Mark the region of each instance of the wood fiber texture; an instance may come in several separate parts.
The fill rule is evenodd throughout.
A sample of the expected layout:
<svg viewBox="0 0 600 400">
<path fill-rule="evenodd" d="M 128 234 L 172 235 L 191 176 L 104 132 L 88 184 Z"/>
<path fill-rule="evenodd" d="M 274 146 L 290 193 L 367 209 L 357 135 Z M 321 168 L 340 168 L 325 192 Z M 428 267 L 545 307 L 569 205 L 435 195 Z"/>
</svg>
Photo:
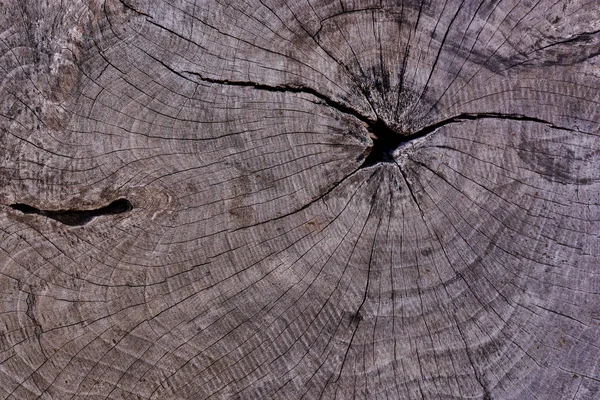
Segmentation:
<svg viewBox="0 0 600 400">
<path fill-rule="evenodd" d="M 596 0 L 169 0 L 2 0 L 0 4 L 0 399 L 33 399 L 600 399 L 600 3 Z"/>
</svg>

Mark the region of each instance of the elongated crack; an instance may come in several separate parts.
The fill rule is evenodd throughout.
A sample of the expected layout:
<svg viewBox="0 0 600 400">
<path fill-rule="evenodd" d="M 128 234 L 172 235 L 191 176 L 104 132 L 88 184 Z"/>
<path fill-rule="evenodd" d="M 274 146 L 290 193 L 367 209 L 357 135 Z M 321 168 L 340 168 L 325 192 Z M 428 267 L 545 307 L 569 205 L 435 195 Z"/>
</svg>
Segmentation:
<svg viewBox="0 0 600 400">
<path fill-rule="evenodd" d="M 21 203 L 11 204 L 10 207 L 25 214 L 37 214 L 57 221 L 70 226 L 79 226 L 87 224 L 94 218 L 99 216 L 119 214 L 131 211 L 133 208 L 132 204 L 126 199 L 122 198 L 114 201 L 106 206 L 97 209 L 85 210 L 42 210 L 27 204 Z"/>
<path fill-rule="evenodd" d="M 379 119 L 373 123 L 369 123 L 369 130 L 373 141 L 373 145 L 361 167 L 368 167 L 381 162 L 391 162 L 395 160 L 393 153 L 401 145 L 429 135 L 445 125 L 467 121 L 489 119 L 494 119 L 524 121 L 540 123 L 547 125 L 552 128 L 570 131 L 574 131 L 573 129 L 556 126 L 549 122 L 541 119 L 520 114 L 484 113 L 464 113 L 440 121 L 436 123 L 429 125 L 413 133 L 400 133 L 393 130 L 383 121 Z"/>
<path fill-rule="evenodd" d="M 41 324 L 38 320 L 35 314 L 36 301 L 36 297 L 33 293 L 29 292 L 26 298 L 26 309 L 25 314 L 31 321 L 34 325 L 34 332 L 39 346 L 42 353 L 47 357 L 46 353 L 42 344 L 41 338 L 44 331 Z"/>
<path fill-rule="evenodd" d="M 205 82 L 230 86 L 251 87 L 264 91 L 275 92 L 302 93 L 309 94 L 317 98 L 327 105 L 330 106 L 343 113 L 348 114 L 370 125 L 375 123 L 376 121 L 362 114 L 357 110 L 340 102 L 326 96 L 311 87 L 290 85 L 276 85 L 276 86 L 249 81 L 237 81 L 216 79 L 205 77 L 198 73 L 189 71 L 181 71 L 182 74 L 192 75 Z"/>
<path fill-rule="evenodd" d="M 122 0 L 119 0 L 119 1 L 125 8 L 138 14 L 142 16 L 144 16 L 148 18 L 152 19 L 154 18 L 150 15 L 137 9 L 131 5 Z"/>
<path fill-rule="evenodd" d="M 373 109 L 376 119 L 363 115 L 357 110 L 341 102 L 335 100 L 310 87 L 304 86 L 282 85 L 271 85 L 248 81 L 237 81 L 209 78 L 193 71 L 175 71 L 168 67 L 183 78 L 183 74 L 191 75 L 200 80 L 209 83 L 232 86 L 248 87 L 271 92 L 303 93 L 312 95 L 327 105 L 345 114 L 352 116 L 365 123 L 372 139 L 373 143 L 357 160 L 363 159 L 363 163 L 348 176 L 350 176 L 362 169 L 381 163 L 395 163 L 406 180 L 411 195 L 423 215 L 414 192 L 410 186 L 407 175 L 396 161 L 394 153 L 400 146 L 435 133 L 440 128 L 450 124 L 477 120 L 494 119 L 533 122 L 546 125 L 551 128 L 574 132 L 574 129 L 557 126 L 546 120 L 521 114 L 511 113 L 464 113 L 456 115 L 426 126 L 414 132 L 402 132 L 394 129 L 385 121 L 378 116 L 377 112 Z M 320 198 L 329 193 L 342 183 L 338 183 L 327 190 Z"/>
<path fill-rule="evenodd" d="M 543 50 L 555 46 L 560 45 L 571 44 L 575 42 L 591 42 L 599 33 L 600 35 L 600 30 L 595 30 L 597 31 L 583 32 L 580 33 L 556 42 L 548 44 L 537 49 L 535 51 Z"/>
<path fill-rule="evenodd" d="M 431 134 L 445 125 L 466 121 L 489 119 L 496 119 L 522 121 L 541 123 L 555 129 L 570 131 L 576 131 L 570 128 L 557 126 L 546 120 L 521 114 L 495 113 L 464 113 L 450 117 L 430 125 L 426 126 L 415 132 L 399 132 L 393 129 L 381 118 L 374 119 L 364 115 L 355 109 L 331 98 L 310 87 L 304 86 L 280 85 L 276 86 L 249 81 L 237 81 L 209 78 L 193 71 L 183 71 L 175 73 L 191 75 L 204 82 L 232 86 L 251 87 L 261 90 L 272 92 L 304 93 L 312 95 L 320 100 L 325 104 L 341 112 L 352 116 L 367 124 L 374 145 L 369 149 L 360 168 L 369 167 L 381 162 L 391 162 L 395 160 L 393 154 L 399 146 Z"/>
</svg>

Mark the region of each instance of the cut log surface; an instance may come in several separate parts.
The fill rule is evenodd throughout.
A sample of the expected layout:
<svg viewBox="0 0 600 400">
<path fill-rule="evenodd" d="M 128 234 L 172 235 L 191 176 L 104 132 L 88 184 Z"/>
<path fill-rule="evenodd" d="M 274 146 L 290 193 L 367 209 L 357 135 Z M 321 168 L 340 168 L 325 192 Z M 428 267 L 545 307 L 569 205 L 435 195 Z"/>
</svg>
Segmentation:
<svg viewBox="0 0 600 400">
<path fill-rule="evenodd" d="M 600 3 L 596 0 L 156 0 L 1 0 L 0 17 L 0 399 L 600 399 Z"/>
</svg>

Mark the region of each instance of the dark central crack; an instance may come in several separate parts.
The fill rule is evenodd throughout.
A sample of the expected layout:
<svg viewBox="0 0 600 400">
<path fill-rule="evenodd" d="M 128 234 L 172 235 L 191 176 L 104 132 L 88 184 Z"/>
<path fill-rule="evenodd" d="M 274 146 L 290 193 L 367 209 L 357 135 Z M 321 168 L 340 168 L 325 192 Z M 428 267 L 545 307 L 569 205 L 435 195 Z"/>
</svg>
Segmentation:
<svg viewBox="0 0 600 400">
<path fill-rule="evenodd" d="M 458 121 L 453 118 L 433 125 L 428 126 L 416 132 L 410 134 L 400 133 L 392 129 L 383 120 L 378 119 L 374 122 L 369 122 L 369 129 L 373 143 L 369 153 L 360 168 L 368 167 L 383 162 L 396 162 L 393 154 L 398 147 L 403 144 L 425 136 L 431 133 L 441 126 L 445 124 Z"/>
<path fill-rule="evenodd" d="M 350 115 L 367 124 L 370 133 L 374 143 L 368 154 L 362 155 L 356 160 L 366 157 L 358 169 L 372 166 L 378 163 L 394 162 L 393 152 L 401 145 L 431 134 L 439 128 L 449 124 L 471 120 L 492 119 L 525 121 L 541 123 L 555 129 L 575 131 L 571 128 L 556 126 L 549 121 L 520 114 L 488 113 L 464 113 L 447 118 L 422 128 L 415 132 L 398 132 L 394 130 L 384 121 L 380 118 L 374 120 L 348 105 L 329 97 L 310 87 L 305 86 L 277 85 L 276 86 L 249 81 L 236 81 L 210 78 L 193 71 L 177 71 L 165 64 L 160 60 L 152 57 L 157 61 L 176 74 L 186 79 L 191 79 L 184 75 L 192 76 L 204 82 L 230 86 L 251 87 L 261 90 L 272 92 L 303 93 L 312 95 L 327 105 L 332 107 L 342 113 Z"/>
<path fill-rule="evenodd" d="M 11 208 L 20 211 L 25 214 L 38 214 L 70 226 L 79 226 L 87 224 L 94 218 L 98 216 L 119 214 L 127 212 L 133 209 L 132 204 L 126 199 L 122 198 L 114 201 L 106 206 L 97 209 L 87 210 L 42 210 L 27 204 L 19 203 L 10 205 Z"/>
<path fill-rule="evenodd" d="M 368 127 L 373 141 L 373 145 L 369 153 L 361 167 L 368 167 L 380 162 L 393 162 L 394 160 L 393 154 L 400 144 L 406 139 L 390 128 L 380 119 L 379 119 Z"/>
<path fill-rule="evenodd" d="M 487 119 L 494 119 L 524 121 L 542 123 L 556 129 L 571 131 L 574 130 L 569 128 L 556 126 L 549 122 L 538 118 L 517 114 L 485 113 L 465 113 L 448 118 L 427 126 L 413 133 L 400 133 L 393 130 L 382 119 L 377 119 L 375 122 L 362 118 L 362 120 L 368 123 L 368 129 L 374 144 L 360 168 L 368 167 L 383 162 L 394 162 L 393 152 L 401 145 L 426 136 L 436 131 L 437 129 L 449 124 L 468 121 Z"/>
</svg>

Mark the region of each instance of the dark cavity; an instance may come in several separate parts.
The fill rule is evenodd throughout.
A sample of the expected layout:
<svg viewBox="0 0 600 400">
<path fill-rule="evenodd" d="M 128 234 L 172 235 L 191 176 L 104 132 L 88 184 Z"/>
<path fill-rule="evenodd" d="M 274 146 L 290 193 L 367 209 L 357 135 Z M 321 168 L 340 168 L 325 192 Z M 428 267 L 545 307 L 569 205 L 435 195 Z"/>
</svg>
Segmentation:
<svg viewBox="0 0 600 400">
<path fill-rule="evenodd" d="M 114 201 L 106 206 L 97 209 L 87 210 L 42 210 L 29 205 L 22 203 L 11 204 L 10 207 L 25 214 L 37 214 L 52 219 L 69 226 L 81 226 L 87 224 L 94 218 L 99 216 L 121 214 L 131 211 L 133 207 L 129 200 L 123 198 Z"/>
<path fill-rule="evenodd" d="M 364 118 L 360 118 L 367 123 L 369 132 L 374 136 L 373 141 L 373 145 L 370 152 L 361 166 L 361 168 L 368 167 L 379 163 L 390 162 L 394 162 L 393 152 L 401 145 L 407 143 L 416 139 L 424 137 L 434 132 L 438 129 L 446 125 L 466 121 L 489 119 L 494 119 L 524 121 L 542 123 L 551 127 L 561 129 L 572 130 L 570 129 L 557 127 L 550 122 L 537 118 L 519 114 L 481 113 L 470 114 L 464 113 L 440 121 L 412 133 L 408 132 L 399 133 L 390 128 L 384 121 L 378 118 L 375 122 Z"/>
<path fill-rule="evenodd" d="M 361 167 L 366 167 L 374 165 L 381 162 L 393 162 L 394 160 L 393 154 L 400 144 L 404 142 L 403 137 L 387 126 L 383 120 L 379 119 L 369 125 L 369 130 L 374 137 L 373 139 L 373 145 L 370 152 L 363 163 Z"/>
</svg>

